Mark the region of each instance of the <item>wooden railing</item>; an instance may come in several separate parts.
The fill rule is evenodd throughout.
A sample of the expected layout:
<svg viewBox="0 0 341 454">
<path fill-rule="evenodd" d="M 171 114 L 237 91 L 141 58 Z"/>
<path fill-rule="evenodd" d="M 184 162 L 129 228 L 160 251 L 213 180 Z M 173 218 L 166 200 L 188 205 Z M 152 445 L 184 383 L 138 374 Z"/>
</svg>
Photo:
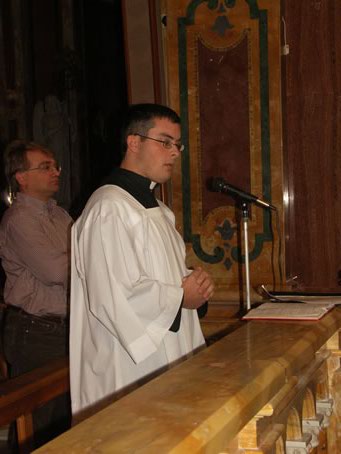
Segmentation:
<svg viewBox="0 0 341 454">
<path fill-rule="evenodd" d="M 69 373 L 68 358 L 63 358 L 15 378 L 0 382 L 0 427 L 16 421 L 17 425 L 18 442 L 20 453 L 28 453 L 32 451 L 33 445 L 33 435 L 32 412 L 37 408 L 56 397 L 69 391 Z"/>
<path fill-rule="evenodd" d="M 244 322 L 243 326 L 186 361 L 172 368 L 156 379 L 149 382 L 76 425 L 35 452 L 41 454 L 83 454 L 87 452 L 116 453 L 128 452 L 163 453 L 247 453 L 275 453 L 310 452 L 311 447 L 319 453 L 339 454 L 341 443 L 340 435 L 341 393 L 340 353 L 341 308 L 336 308 L 317 322 L 261 321 Z"/>
</svg>

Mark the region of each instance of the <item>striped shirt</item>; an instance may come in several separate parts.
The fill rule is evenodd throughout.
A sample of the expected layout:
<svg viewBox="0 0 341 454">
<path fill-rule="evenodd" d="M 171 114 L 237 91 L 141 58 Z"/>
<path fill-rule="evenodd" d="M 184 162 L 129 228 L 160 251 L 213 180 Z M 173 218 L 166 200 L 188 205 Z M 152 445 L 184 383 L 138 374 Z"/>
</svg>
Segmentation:
<svg viewBox="0 0 341 454">
<path fill-rule="evenodd" d="M 22 308 L 26 312 L 40 316 L 50 314 L 63 316 L 67 314 L 67 302 L 69 275 L 69 237 L 72 220 L 66 211 L 56 205 L 55 201 L 50 199 L 47 203 L 19 192 L 13 204 L 5 213 L 0 226 L 0 255 L 6 275 L 4 294 L 5 303 Z"/>
</svg>

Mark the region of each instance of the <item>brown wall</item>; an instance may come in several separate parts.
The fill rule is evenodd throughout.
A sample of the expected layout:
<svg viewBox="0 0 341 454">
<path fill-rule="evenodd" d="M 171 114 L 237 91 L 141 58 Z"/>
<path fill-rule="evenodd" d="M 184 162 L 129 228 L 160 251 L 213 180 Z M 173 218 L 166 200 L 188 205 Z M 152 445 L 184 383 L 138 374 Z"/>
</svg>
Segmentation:
<svg viewBox="0 0 341 454">
<path fill-rule="evenodd" d="M 287 209 L 286 213 L 287 225 L 287 277 L 294 278 L 301 288 L 341 290 L 337 275 L 341 267 L 341 193 L 340 189 L 341 177 L 341 112 L 340 108 L 341 70 L 341 5 L 339 0 L 300 2 L 293 0 L 284 0 L 283 5 L 287 38 L 291 51 L 283 60 L 284 146 L 284 155 L 286 162 L 284 172 L 287 182 Z"/>
<path fill-rule="evenodd" d="M 282 57 L 282 98 L 272 99 L 270 105 L 275 112 L 277 104 L 282 113 L 283 131 L 283 165 L 279 160 L 275 163 L 282 168 L 276 170 L 283 175 L 285 185 L 281 188 L 284 205 L 284 215 L 281 219 L 285 226 L 285 244 L 283 261 L 286 265 L 284 285 L 308 291 L 340 291 L 341 257 L 340 225 L 341 221 L 341 195 L 339 187 L 341 182 L 340 131 L 340 97 L 341 33 L 339 25 L 341 17 L 341 5 L 338 0 L 299 2 L 292 0 L 281 0 L 281 6 L 286 25 L 286 37 L 289 48 L 289 54 Z M 194 7 L 192 2 L 179 0 L 174 5 L 170 2 L 174 10 L 179 12 L 179 16 L 185 16 L 186 9 L 180 9 L 185 5 Z M 193 22 L 202 20 L 207 9 L 207 4 L 200 4 L 201 17 L 198 10 Z M 177 34 L 176 29 L 170 30 L 167 26 L 168 46 Z M 240 2 L 230 9 L 228 16 L 233 19 L 234 9 L 245 7 L 245 2 Z M 180 85 L 171 83 L 170 75 L 170 85 L 171 99 L 178 99 L 174 87 Z M 257 1 L 257 7 L 268 8 L 271 3 Z M 272 177 L 272 183 L 276 188 L 280 186 L 280 180 L 277 176 L 275 181 Z M 272 141 L 275 134 L 282 133 L 271 128 L 270 135 Z M 274 76 L 270 70 L 269 87 L 273 82 Z M 188 27 L 187 40 L 190 47 L 190 27 Z M 269 16 L 269 30 L 271 30 L 273 17 Z M 167 70 L 169 74 L 176 70 L 174 65 Z M 188 81 L 192 74 L 188 68 Z M 251 141 L 250 150 L 256 145 Z M 284 38 L 284 30 L 282 30 L 282 45 Z M 265 271 L 263 266 L 262 271 L 265 279 Z M 271 157 L 276 150 L 272 148 Z"/>
<path fill-rule="evenodd" d="M 129 100 L 131 103 L 150 102 L 154 102 L 153 71 L 152 54 L 151 31 L 149 16 L 149 9 L 148 0 L 122 0 L 122 8 L 125 25 L 125 36 L 126 58 Z"/>
</svg>

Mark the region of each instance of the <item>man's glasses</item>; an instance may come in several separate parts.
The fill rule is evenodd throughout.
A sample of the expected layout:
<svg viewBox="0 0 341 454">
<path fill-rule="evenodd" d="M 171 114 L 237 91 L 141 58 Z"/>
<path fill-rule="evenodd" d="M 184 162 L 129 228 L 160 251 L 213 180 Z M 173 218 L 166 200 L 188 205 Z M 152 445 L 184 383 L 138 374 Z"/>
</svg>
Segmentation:
<svg viewBox="0 0 341 454">
<path fill-rule="evenodd" d="M 162 143 L 163 147 L 166 149 L 170 150 L 174 145 L 178 150 L 180 152 L 182 152 L 184 149 L 184 145 L 182 144 L 178 144 L 167 138 L 163 140 L 157 139 L 137 133 L 135 135 L 139 136 L 143 138 L 152 140 L 157 142 Z"/>
<path fill-rule="evenodd" d="M 56 163 L 48 162 L 44 162 L 42 163 L 36 167 L 23 170 L 23 172 L 36 171 L 48 172 L 52 172 L 54 171 L 58 173 L 62 172 L 61 171 L 61 166 Z"/>
</svg>

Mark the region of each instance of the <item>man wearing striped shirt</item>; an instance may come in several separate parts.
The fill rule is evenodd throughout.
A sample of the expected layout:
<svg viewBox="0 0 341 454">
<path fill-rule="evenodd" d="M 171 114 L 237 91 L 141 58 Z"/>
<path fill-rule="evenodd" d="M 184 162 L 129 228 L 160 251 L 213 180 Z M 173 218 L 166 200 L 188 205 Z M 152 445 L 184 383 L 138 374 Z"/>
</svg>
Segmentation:
<svg viewBox="0 0 341 454">
<path fill-rule="evenodd" d="M 69 268 L 68 240 L 72 219 L 52 198 L 59 188 L 60 169 L 51 151 L 37 144 L 17 140 L 8 145 L 5 151 L 5 170 L 14 200 L 3 216 L 0 228 L 0 255 L 6 275 L 4 299 L 7 306 L 5 319 L 4 338 L 4 347 L 11 377 L 15 377 L 47 363 L 52 360 L 66 355 L 68 342 L 67 303 Z M 38 446 L 56 434 L 50 424 L 56 425 L 56 433 L 63 429 L 68 411 L 64 403 L 53 402 L 34 413 L 34 429 Z"/>
</svg>

